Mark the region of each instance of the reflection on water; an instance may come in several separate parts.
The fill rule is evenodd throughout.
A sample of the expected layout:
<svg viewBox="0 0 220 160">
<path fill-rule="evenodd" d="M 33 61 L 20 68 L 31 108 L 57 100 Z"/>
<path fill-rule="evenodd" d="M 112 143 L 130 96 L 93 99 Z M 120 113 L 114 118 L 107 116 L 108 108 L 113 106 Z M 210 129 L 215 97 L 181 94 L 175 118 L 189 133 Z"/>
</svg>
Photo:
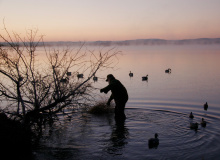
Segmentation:
<svg viewBox="0 0 220 160">
<path fill-rule="evenodd" d="M 98 116 L 87 114 L 75 114 L 72 118 L 72 122 L 57 122 L 57 126 L 54 127 L 52 135 L 48 137 L 43 137 L 39 147 L 36 151 L 36 159 L 74 159 L 123 159 L 174 159 L 177 157 L 180 159 L 218 159 L 220 155 L 219 153 L 220 133 L 219 123 L 220 117 L 217 118 L 206 112 L 197 113 L 194 119 L 190 119 L 187 114 L 175 111 L 145 109 L 143 108 L 128 108 L 126 111 L 127 118 L 125 122 L 119 123 L 115 122 L 114 115 L 108 115 Z M 148 139 L 151 138 L 154 133 L 159 133 L 160 144 L 158 148 L 153 150 L 148 148 Z M 208 122 L 206 127 L 199 126 L 197 131 L 190 129 L 189 122 L 200 122 L 203 117 Z"/>
<path fill-rule="evenodd" d="M 216 45 L 193 46 L 193 45 L 173 46 L 127 46 L 119 49 L 125 54 L 120 59 L 118 70 L 110 70 L 103 72 L 99 72 L 96 76 L 100 79 L 93 85 L 97 88 L 101 88 L 106 85 L 105 78 L 107 74 L 111 73 L 124 84 L 128 91 L 129 99 L 125 111 L 127 118 L 124 123 L 116 123 L 112 114 L 107 115 L 97 116 L 86 113 L 77 113 L 68 121 L 62 120 L 54 125 L 50 136 L 44 135 L 39 145 L 35 150 L 36 159 L 215 159 L 219 159 L 220 155 L 219 139 L 220 133 L 220 101 L 219 97 L 220 93 L 220 65 L 219 61 L 220 57 L 220 46 Z M 160 144 L 157 149 L 148 149 L 148 139 L 152 137 L 156 132 L 159 136 Z M 199 126 L 197 131 L 190 129 L 190 123 L 200 122 L 203 117 L 207 121 L 206 127 Z M 207 101 L 209 105 L 208 110 L 204 110 L 204 104 Z M 142 77 L 148 75 L 148 81 L 142 81 Z M 194 115 L 194 119 L 188 119 L 191 111 Z M 164 73 L 169 67 L 172 71 L 170 74 Z M 134 77 L 128 77 L 131 70 Z M 110 96 L 109 93 L 106 97 Z"/>
<path fill-rule="evenodd" d="M 127 139 L 129 135 L 129 131 L 125 125 L 124 122 L 125 124 L 124 120 L 120 121 L 116 121 L 116 123 L 112 129 L 112 131 L 109 143 L 107 146 L 106 152 L 110 154 L 118 155 L 122 155 L 123 153 L 123 148 L 128 144 Z"/>
</svg>

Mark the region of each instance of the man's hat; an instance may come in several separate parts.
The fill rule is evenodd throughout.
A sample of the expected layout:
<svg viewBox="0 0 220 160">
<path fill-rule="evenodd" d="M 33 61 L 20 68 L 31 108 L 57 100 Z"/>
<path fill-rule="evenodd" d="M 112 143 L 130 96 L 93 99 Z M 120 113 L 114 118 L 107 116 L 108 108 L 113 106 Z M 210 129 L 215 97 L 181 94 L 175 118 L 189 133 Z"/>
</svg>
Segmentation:
<svg viewBox="0 0 220 160">
<path fill-rule="evenodd" d="M 110 79 L 115 79 L 115 78 L 112 74 L 108 74 L 110 75 L 107 75 L 107 77 L 106 81 L 108 81 Z"/>
</svg>

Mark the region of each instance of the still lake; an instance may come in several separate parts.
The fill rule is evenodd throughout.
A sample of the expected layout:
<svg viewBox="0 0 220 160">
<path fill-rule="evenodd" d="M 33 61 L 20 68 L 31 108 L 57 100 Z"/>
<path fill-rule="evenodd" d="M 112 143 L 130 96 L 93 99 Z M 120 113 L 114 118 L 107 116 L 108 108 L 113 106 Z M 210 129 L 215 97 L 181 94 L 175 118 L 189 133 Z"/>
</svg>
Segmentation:
<svg viewBox="0 0 220 160">
<path fill-rule="evenodd" d="M 114 118 L 113 114 L 98 116 L 87 113 L 77 113 L 73 115 L 71 121 L 60 121 L 55 124 L 49 134 L 45 134 L 40 141 L 39 146 L 33 151 L 36 159 L 58 160 L 83 159 L 166 159 L 206 159 L 218 160 L 220 156 L 220 61 L 220 45 L 138 45 L 136 46 L 121 46 L 117 48 L 124 53 L 119 58 L 119 62 L 117 66 L 117 70 L 111 70 L 100 73 L 98 82 L 94 83 L 95 88 L 101 88 L 107 85 L 104 79 L 108 73 L 112 73 L 116 78 L 122 82 L 127 89 L 129 98 L 125 111 L 127 118 L 123 126 L 116 124 Z M 159 146 L 155 149 L 148 149 L 148 139 L 153 137 L 156 132 L 159 136 Z M 190 122 L 200 122 L 203 117 L 207 123 L 206 127 L 199 126 L 198 131 L 192 130 L 189 126 Z M 142 76 L 148 75 L 148 81 L 142 81 Z M 206 112 L 203 107 L 206 101 L 209 106 Z M 195 115 L 194 119 L 189 119 L 190 111 Z M 135 74 L 131 79 L 128 74 L 131 70 Z M 171 68 L 171 73 L 164 73 L 167 68 Z M 96 93 L 106 97 L 110 96 L 110 92 L 106 95 Z"/>
</svg>

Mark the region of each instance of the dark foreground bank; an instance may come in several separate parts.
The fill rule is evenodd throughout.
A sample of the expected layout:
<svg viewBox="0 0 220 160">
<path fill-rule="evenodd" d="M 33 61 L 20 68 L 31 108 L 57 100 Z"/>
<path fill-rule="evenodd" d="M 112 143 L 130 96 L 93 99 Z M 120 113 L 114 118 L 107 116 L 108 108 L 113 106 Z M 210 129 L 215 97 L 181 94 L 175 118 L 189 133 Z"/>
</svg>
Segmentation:
<svg viewBox="0 0 220 160">
<path fill-rule="evenodd" d="M 32 155 L 31 138 L 31 131 L 25 127 L 19 122 L 15 120 L 13 120 L 7 117 L 6 114 L 2 113 L 0 113 L 0 142 L 1 147 L 0 152 L 0 158 L 1 160 L 8 159 L 17 159 L 28 160 L 32 159 Z"/>
</svg>

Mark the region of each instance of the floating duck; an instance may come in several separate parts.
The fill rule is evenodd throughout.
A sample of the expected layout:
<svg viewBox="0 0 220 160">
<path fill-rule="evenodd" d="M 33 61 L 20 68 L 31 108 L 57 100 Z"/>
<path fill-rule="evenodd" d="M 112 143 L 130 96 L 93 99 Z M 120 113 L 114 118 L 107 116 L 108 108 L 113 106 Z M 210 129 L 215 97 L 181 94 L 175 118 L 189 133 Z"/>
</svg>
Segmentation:
<svg viewBox="0 0 220 160">
<path fill-rule="evenodd" d="M 68 83 L 69 80 L 67 76 L 66 78 L 63 78 L 59 81 L 62 83 Z"/>
<path fill-rule="evenodd" d="M 204 110 L 206 110 L 206 112 L 208 108 L 208 104 L 207 101 L 204 105 Z"/>
<path fill-rule="evenodd" d="M 201 122 L 202 123 L 200 123 L 202 127 L 206 127 L 206 122 L 203 117 Z"/>
<path fill-rule="evenodd" d="M 198 125 L 200 125 L 196 122 L 197 123 L 190 123 L 190 129 L 194 129 L 197 130 L 198 129 Z"/>
<path fill-rule="evenodd" d="M 23 77 L 20 77 L 19 75 L 18 81 L 21 81 L 19 82 L 23 81 Z"/>
<path fill-rule="evenodd" d="M 71 76 L 71 72 L 67 72 L 67 76 Z"/>
<path fill-rule="evenodd" d="M 148 79 L 148 75 L 142 77 L 142 81 L 147 81 Z"/>
<path fill-rule="evenodd" d="M 77 76 L 78 80 L 80 78 L 83 78 L 83 74 L 79 74 L 78 72 Z"/>
<path fill-rule="evenodd" d="M 97 82 L 98 81 L 98 77 L 94 76 L 93 78 L 94 82 Z"/>
<path fill-rule="evenodd" d="M 171 69 L 169 67 L 166 71 L 165 69 L 165 73 L 171 73 Z"/>
<path fill-rule="evenodd" d="M 133 77 L 133 72 L 132 74 L 130 70 L 129 76 L 132 77 Z"/>
<path fill-rule="evenodd" d="M 155 138 L 151 138 L 148 140 L 148 144 L 149 148 L 157 148 L 159 144 L 158 134 L 156 132 L 155 134 Z"/>
<path fill-rule="evenodd" d="M 189 118 L 194 118 L 194 116 L 192 112 L 191 112 L 189 116 Z"/>
</svg>

